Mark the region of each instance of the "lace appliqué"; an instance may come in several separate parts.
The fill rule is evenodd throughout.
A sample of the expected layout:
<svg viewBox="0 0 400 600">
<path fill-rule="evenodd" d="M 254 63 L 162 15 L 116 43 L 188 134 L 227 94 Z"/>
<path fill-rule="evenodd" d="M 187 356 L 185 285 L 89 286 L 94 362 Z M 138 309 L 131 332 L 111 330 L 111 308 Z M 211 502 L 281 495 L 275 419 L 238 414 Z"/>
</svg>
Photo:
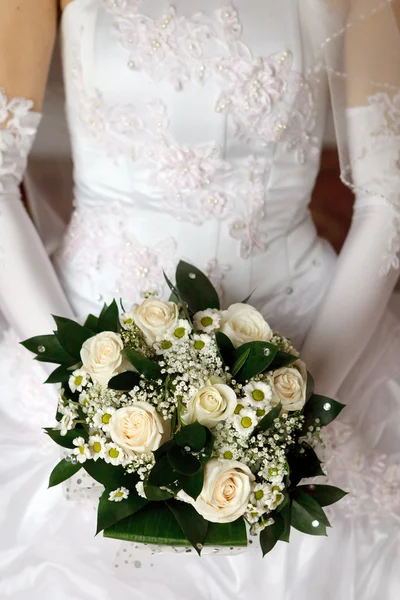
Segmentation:
<svg viewBox="0 0 400 600">
<path fill-rule="evenodd" d="M 158 81 L 168 76 L 176 89 L 180 90 L 188 81 L 202 85 L 213 76 L 225 86 L 215 104 L 215 112 L 228 114 L 232 119 L 235 136 L 246 143 L 257 143 L 261 146 L 276 142 L 283 142 L 287 151 L 294 151 L 298 161 L 302 163 L 318 152 L 318 141 L 312 134 L 315 124 L 315 104 L 311 88 L 302 76 L 292 69 L 293 58 L 289 51 L 265 57 L 254 57 L 250 49 L 242 40 L 242 26 L 236 9 L 230 4 L 217 11 L 218 21 L 221 32 L 207 22 L 203 13 L 198 13 L 189 17 L 177 16 L 174 6 L 170 6 L 160 19 L 153 19 L 139 12 L 142 2 L 138 1 L 131 3 L 106 0 L 106 5 L 114 10 L 115 16 L 115 26 L 120 36 L 121 43 L 128 54 L 128 65 L 131 70 L 144 70 L 152 80 Z"/>
<path fill-rule="evenodd" d="M 141 299 L 149 293 L 161 296 L 165 288 L 163 270 L 171 277 L 174 269 L 176 244 L 171 237 L 150 246 L 141 244 L 129 230 L 127 225 L 133 220 L 129 208 L 124 208 L 119 202 L 110 205 L 91 208 L 80 208 L 74 212 L 70 225 L 62 246 L 57 254 L 57 260 L 64 271 L 76 273 L 85 281 L 95 281 L 99 279 L 98 293 L 105 294 L 111 298 L 117 296 L 133 302 Z"/>
</svg>

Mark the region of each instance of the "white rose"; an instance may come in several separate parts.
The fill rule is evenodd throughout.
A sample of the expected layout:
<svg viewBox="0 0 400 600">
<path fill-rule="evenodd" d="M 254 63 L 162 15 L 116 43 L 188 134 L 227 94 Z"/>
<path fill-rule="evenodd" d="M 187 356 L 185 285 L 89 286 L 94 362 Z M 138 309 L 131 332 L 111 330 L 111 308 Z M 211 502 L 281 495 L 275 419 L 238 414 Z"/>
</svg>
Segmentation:
<svg viewBox="0 0 400 600">
<path fill-rule="evenodd" d="M 111 378 L 118 373 L 122 363 L 122 357 L 121 352 L 123 349 L 123 343 L 121 337 L 117 334 L 113 332 L 102 332 L 90 338 L 84 342 L 80 354 L 84 369 L 92 378 L 103 386 L 106 386 Z"/>
<path fill-rule="evenodd" d="M 136 324 L 144 334 L 147 344 L 151 345 L 155 342 L 157 337 L 162 337 L 176 326 L 179 317 L 177 304 L 170 302 L 163 302 L 159 300 L 149 299 L 138 305 L 134 305 L 129 313 Z"/>
<path fill-rule="evenodd" d="M 219 378 L 212 377 L 206 382 L 206 386 L 198 391 L 195 396 L 190 399 L 187 405 L 187 411 L 182 416 L 183 423 L 187 425 L 197 421 L 201 424 L 209 428 L 213 428 L 220 421 L 225 420 L 233 414 L 237 405 L 237 397 L 234 391 Z"/>
<path fill-rule="evenodd" d="M 130 406 L 119 409 L 113 414 L 110 420 L 109 429 L 110 435 L 113 441 L 125 451 L 128 456 L 152 452 L 158 449 L 161 445 L 164 433 L 164 428 L 162 420 L 153 406 L 146 402 L 139 401 Z"/>
<path fill-rule="evenodd" d="M 236 349 L 243 344 L 254 341 L 263 341 L 267 342 L 271 339 L 273 334 L 271 328 L 260 313 L 254 308 L 246 304 L 237 303 L 232 305 L 225 311 L 223 311 L 219 330 L 229 337 Z"/>
<path fill-rule="evenodd" d="M 307 372 L 305 364 L 299 360 L 290 367 L 283 367 L 270 374 L 270 382 L 273 394 L 271 404 L 275 406 L 281 403 L 284 410 L 289 411 L 302 410 L 306 400 Z"/>
<path fill-rule="evenodd" d="M 251 483 L 255 478 L 249 468 L 244 464 L 234 460 L 228 460 L 213 458 L 205 465 L 204 472 L 204 482 L 202 491 L 197 500 L 192 502 L 197 512 L 210 522 L 221 523 L 227 523 L 235 521 L 244 514 L 247 508 L 251 492 Z"/>
</svg>

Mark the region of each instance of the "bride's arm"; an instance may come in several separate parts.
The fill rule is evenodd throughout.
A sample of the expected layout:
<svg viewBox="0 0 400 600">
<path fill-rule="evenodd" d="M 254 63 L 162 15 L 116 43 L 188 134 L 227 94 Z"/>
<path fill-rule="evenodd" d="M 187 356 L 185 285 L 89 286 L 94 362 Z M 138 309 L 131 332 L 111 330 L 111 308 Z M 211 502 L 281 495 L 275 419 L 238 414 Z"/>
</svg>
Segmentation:
<svg viewBox="0 0 400 600">
<path fill-rule="evenodd" d="M 53 325 L 51 314 L 73 315 L 41 241 L 21 202 L 19 188 L 26 166 L 27 159 L 40 119 L 40 113 L 56 31 L 58 4 L 57 0 L 9 0 L 0 2 L 0 309 L 21 339 L 51 331 Z"/>
<path fill-rule="evenodd" d="M 335 114 L 342 131 L 346 131 L 346 141 L 339 135 L 339 146 L 348 156 L 342 171 L 346 180 L 351 167 L 353 185 L 356 192 L 354 215 L 351 228 L 337 262 L 337 268 L 325 299 L 309 332 L 302 350 L 303 357 L 311 373 L 315 374 L 317 391 L 334 397 L 342 382 L 372 338 L 399 276 L 397 253 L 400 245 L 400 169 L 397 161 L 400 155 L 400 122 L 395 122 L 400 116 L 393 108 L 395 99 L 400 100 L 399 37 L 395 14 L 388 4 L 385 9 L 358 20 L 350 10 L 349 21 L 357 24 L 349 26 L 345 42 L 346 56 L 346 78 L 333 82 L 334 105 L 345 99 L 348 108 Z M 374 0 L 351 0 L 352 10 L 361 16 L 374 6 Z M 336 93 L 343 81 L 346 88 L 343 96 Z M 382 274 L 383 261 L 386 254 L 386 274 Z M 398 10 L 399 2 L 394 0 L 392 8 Z"/>
</svg>

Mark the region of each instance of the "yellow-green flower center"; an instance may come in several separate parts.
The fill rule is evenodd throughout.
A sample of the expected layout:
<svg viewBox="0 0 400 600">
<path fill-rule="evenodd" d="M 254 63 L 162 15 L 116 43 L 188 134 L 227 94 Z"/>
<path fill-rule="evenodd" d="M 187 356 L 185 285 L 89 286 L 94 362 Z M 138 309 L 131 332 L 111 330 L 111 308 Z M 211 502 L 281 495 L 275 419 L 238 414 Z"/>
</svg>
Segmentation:
<svg viewBox="0 0 400 600">
<path fill-rule="evenodd" d="M 82 445 L 78 447 L 79 449 L 79 453 L 83 455 L 85 451 L 84 445 L 83 447 Z"/>
<path fill-rule="evenodd" d="M 234 412 L 235 414 L 239 414 L 240 412 L 244 407 L 242 404 L 237 404 L 237 405 Z"/>
<path fill-rule="evenodd" d="M 205 344 L 205 342 L 201 340 L 196 340 L 194 346 L 196 350 L 202 350 L 204 348 Z"/>
<path fill-rule="evenodd" d="M 252 393 L 252 396 L 255 401 L 260 402 L 264 400 L 265 399 L 265 395 L 263 391 L 259 389 L 255 389 Z"/>
<path fill-rule="evenodd" d="M 105 424 L 109 424 L 110 420 L 112 415 L 108 413 L 106 413 L 102 415 L 102 423 Z"/>
<path fill-rule="evenodd" d="M 275 498 L 275 504 L 279 504 L 281 501 L 283 496 L 281 495 L 283 494 L 277 494 Z"/>
<path fill-rule="evenodd" d="M 252 419 L 250 417 L 246 416 L 241 419 L 241 423 L 242 427 L 247 429 L 247 428 L 251 427 L 252 423 Z"/>
<path fill-rule="evenodd" d="M 116 491 L 115 497 L 118 498 L 122 497 L 123 496 L 123 492 L 119 491 L 117 493 Z"/>
<path fill-rule="evenodd" d="M 94 442 L 93 446 L 93 450 L 95 453 L 99 453 L 101 451 L 101 447 L 102 447 L 100 442 L 96 441 L 98 442 Z"/>
<path fill-rule="evenodd" d="M 213 324 L 213 320 L 210 316 L 206 316 L 201 319 L 201 323 L 204 327 L 208 327 L 212 325 Z"/>
<path fill-rule="evenodd" d="M 118 457 L 120 453 L 117 449 L 113 448 L 111 448 L 108 453 L 111 458 L 118 458 Z"/>
<path fill-rule="evenodd" d="M 233 455 L 231 451 L 225 451 L 223 457 L 224 455 L 224 459 L 228 460 L 232 460 L 233 459 Z"/>
<path fill-rule="evenodd" d="M 129 325 L 133 323 L 133 319 L 131 318 L 129 318 L 125 320 L 125 324 Z"/>
<path fill-rule="evenodd" d="M 80 374 L 80 376 L 75 377 L 75 381 L 74 382 L 77 387 L 81 385 L 83 380 L 83 378 Z"/>
<path fill-rule="evenodd" d="M 173 344 L 172 343 L 172 342 L 168 340 L 163 340 L 161 344 L 161 348 L 164 350 L 167 350 L 171 348 Z"/>
<path fill-rule="evenodd" d="M 272 489 L 273 492 L 280 492 L 281 490 L 279 486 L 273 486 Z"/>
<path fill-rule="evenodd" d="M 278 469 L 276 468 L 269 468 L 268 471 L 269 476 L 272 477 L 277 476 L 278 474 Z"/>
<path fill-rule="evenodd" d="M 263 417 L 266 413 L 266 411 L 262 409 L 257 409 L 256 412 L 257 417 Z"/>
<path fill-rule="evenodd" d="M 255 493 L 255 497 L 257 501 L 261 500 L 264 496 L 264 494 L 263 490 L 257 490 Z"/>
<path fill-rule="evenodd" d="M 185 335 L 186 330 L 185 329 L 184 327 L 178 327 L 174 332 L 174 336 L 179 339 L 183 338 Z"/>
</svg>

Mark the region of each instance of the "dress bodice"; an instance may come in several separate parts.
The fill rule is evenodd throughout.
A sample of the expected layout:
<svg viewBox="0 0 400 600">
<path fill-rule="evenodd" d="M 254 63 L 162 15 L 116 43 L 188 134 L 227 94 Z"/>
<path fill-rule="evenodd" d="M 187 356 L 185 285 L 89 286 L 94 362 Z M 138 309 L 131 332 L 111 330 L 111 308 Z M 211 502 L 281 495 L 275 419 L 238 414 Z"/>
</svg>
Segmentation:
<svg viewBox="0 0 400 600">
<path fill-rule="evenodd" d="M 255 301 L 262 304 L 282 293 L 292 295 L 294 278 L 322 260 L 319 244 L 307 209 L 318 169 L 325 110 L 324 90 L 319 80 L 307 77 L 312 67 L 310 42 L 296 0 L 271 1 L 249 3 L 245 0 L 226 3 L 215 0 L 178 0 L 172 5 L 166 0 L 72 0 L 63 14 L 63 50 L 68 119 L 74 158 L 76 211 L 58 260 L 66 278 L 82 273 L 78 293 L 92 300 L 119 294 L 131 301 L 147 292 L 163 292 L 162 268 L 168 272 L 181 257 L 190 260 L 208 272 L 218 286 L 224 278 L 229 300 L 237 300 L 256 287 Z"/>
</svg>

